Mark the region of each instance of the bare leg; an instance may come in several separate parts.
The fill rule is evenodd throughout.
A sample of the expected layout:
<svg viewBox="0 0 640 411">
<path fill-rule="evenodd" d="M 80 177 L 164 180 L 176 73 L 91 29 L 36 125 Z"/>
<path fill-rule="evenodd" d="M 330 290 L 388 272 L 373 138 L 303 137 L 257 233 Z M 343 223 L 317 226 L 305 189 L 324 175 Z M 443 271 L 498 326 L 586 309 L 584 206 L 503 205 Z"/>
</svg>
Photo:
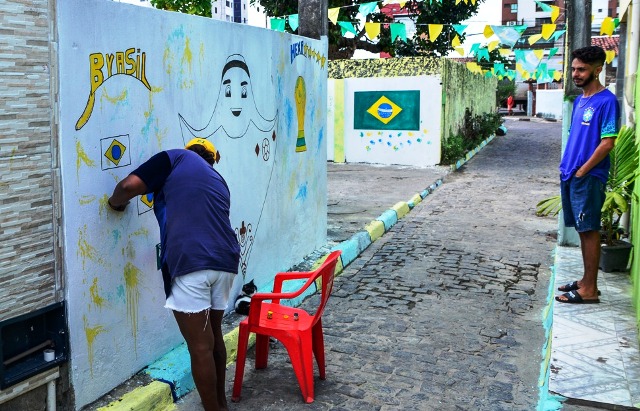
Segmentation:
<svg viewBox="0 0 640 411">
<path fill-rule="evenodd" d="M 210 310 L 210 316 L 211 326 L 215 343 L 213 352 L 213 356 L 215 361 L 216 378 L 217 382 L 216 385 L 218 405 L 221 411 L 226 411 L 228 408 L 225 390 L 226 374 L 227 354 L 221 325 L 224 312 L 223 310 Z"/>
<path fill-rule="evenodd" d="M 191 367 L 194 381 L 205 411 L 220 411 L 218 399 L 216 363 L 213 353 L 215 349 L 215 341 L 211 321 L 209 318 L 209 310 L 196 313 L 185 313 L 173 311 L 180 330 L 187 343 L 191 359 Z"/>
<path fill-rule="evenodd" d="M 597 231 L 589 231 L 585 232 L 580 232 L 581 246 L 584 268 L 583 278 L 578 281 L 579 288 L 578 293 L 584 300 L 588 300 L 597 299 L 597 278 L 599 265 L 601 242 L 600 233 Z M 567 300 L 562 295 L 558 299 Z"/>
</svg>

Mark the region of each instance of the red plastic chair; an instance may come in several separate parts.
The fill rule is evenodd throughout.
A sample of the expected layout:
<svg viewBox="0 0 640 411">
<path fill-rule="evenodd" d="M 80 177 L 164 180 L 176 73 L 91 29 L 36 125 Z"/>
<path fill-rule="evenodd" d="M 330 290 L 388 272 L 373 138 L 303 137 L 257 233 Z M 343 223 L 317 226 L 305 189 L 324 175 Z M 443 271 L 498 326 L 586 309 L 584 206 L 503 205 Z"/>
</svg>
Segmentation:
<svg viewBox="0 0 640 411">
<path fill-rule="evenodd" d="M 314 399 L 313 360 L 314 355 L 318 366 L 320 379 L 325 379 L 325 366 L 324 343 L 321 317 L 333 287 L 335 267 L 342 251 L 333 251 L 319 268 L 312 272 L 295 272 L 279 273 L 275 276 L 273 293 L 259 293 L 252 295 L 249 316 L 239 324 L 238 349 L 232 399 L 235 403 L 240 400 L 240 396 L 250 332 L 256 333 L 256 352 L 255 369 L 267 368 L 269 345 L 269 337 L 273 337 L 281 342 L 287 350 L 305 402 L 310 404 Z M 301 295 L 309 287 L 316 282 L 317 278 L 322 278 L 320 303 L 315 313 L 311 315 L 304 310 L 279 304 L 281 299 L 291 299 Z M 283 281 L 307 278 L 304 285 L 297 291 L 288 293 L 281 293 Z M 298 314 L 298 320 L 294 320 L 294 314 Z M 271 299 L 271 303 L 263 302 Z"/>
</svg>

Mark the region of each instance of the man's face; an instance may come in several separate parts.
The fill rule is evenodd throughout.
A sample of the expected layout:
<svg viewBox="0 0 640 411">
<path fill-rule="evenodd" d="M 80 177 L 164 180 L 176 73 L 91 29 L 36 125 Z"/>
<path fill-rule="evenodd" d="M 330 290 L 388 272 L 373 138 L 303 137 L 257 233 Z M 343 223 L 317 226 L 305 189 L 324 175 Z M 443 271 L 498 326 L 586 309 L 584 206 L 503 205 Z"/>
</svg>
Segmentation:
<svg viewBox="0 0 640 411">
<path fill-rule="evenodd" d="M 572 78 L 576 86 L 581 88 L 585 87 L 595 80 L 601 69 L 601 66 L 596 66 L 582 62 L 582 61 L 576 58 L 577 59 L 573 59 L 571 67 L 572 69 Z"/>
</svg>

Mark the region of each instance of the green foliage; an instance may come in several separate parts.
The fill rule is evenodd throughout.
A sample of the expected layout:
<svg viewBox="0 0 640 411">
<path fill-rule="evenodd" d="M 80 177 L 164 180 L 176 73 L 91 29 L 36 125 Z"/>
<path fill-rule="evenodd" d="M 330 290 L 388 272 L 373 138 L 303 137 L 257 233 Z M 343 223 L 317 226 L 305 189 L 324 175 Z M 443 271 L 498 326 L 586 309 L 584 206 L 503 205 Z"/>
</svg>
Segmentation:
<svg viewBox="0 0 640 411">
<path fill-rule="evenodd" d="M 211 8 L 211 0 L 150 0 L 152 5 L 156 8 L 161 9 L 180 12 L 188 14 L 197 15 L 207 17 L 212 17 Z"/>
<path fill-rule="evenodd" d="M 456 34 L 451 24 L 456 24 L 474 15 L 477 11 L 479 5 L 483 0 L 478 0 L 475 5 L 470 2 L 460 2 L 456 4 L 456 0 L 426 1 L 410 1 L 405 4 L 405 8 L 416 25 L 416 34 L 405 43 L 397 38 L 394 42 L 390 37 L 391 31 L 389 26 L 382 25 L 379 38 L 373 41 L 369 40 L 366 35 L 363 25 L 356 16 L 358 12 L 358 5 L 370 2 L 366 0 L 358 0 L 354 2 L 341 0 L 328 0 L 328 9 L 340 7 L 338 21 L 344 21 L 351 22 L 358 33 L 354 38 L 346 38 L 342 35 L 341 26 L 328 22 L 329 60 L 351 58 L 356 49 L 366 50 L 374 53 L 387 52 L 396 57 L 407 56 L 440 56 L 445 55 L 452 50 L 451 41 Z M 280 17 L 298 13 L 298 0 L 251 0 L 251 4 L 259 4 L 269 17 Z M 428 24 L 445 24 L 442 32 L 435 42 L 428 41 Z M 383 23 L 393 23 L 394 19 L 382 13 L 373 13 L 366 16 L 366 22 Z M 379 8 L 385 7 L 379 2 Z M 464 41 L 464 34 L 459 40 Z M 285 30 L 290 31 L 288 24 Z"/>
<path fill-rule="evenodd" d="M 442 147 L 441 164 L 452 164 L 456 161 L 461 158 L 469 151 L 476 147 L 483 141 L 494 134 L 503 121 L 500 115 L 496 113 L 487 113 L 478 115 L 474 115 L 470 109 L 466 107 L 463 125 L 457 134 L 448 137 Z"/>
</svg>

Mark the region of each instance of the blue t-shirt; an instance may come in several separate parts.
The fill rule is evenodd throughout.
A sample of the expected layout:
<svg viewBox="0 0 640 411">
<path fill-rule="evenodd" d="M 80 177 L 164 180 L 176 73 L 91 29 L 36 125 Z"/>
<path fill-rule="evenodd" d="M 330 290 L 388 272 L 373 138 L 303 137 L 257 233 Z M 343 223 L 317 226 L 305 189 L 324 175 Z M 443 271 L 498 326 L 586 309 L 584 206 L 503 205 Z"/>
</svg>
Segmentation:
<svg viewBox="0 0 640 411">
<path fill-rule="evenodd" d="M 606 89 L 587 98 L 581 96 L 574 101 L 571 121 L 568 139 L 560 165 L 561 180 L 565 181 L 572 177 L 575 173 L 592 155 L 600 143 L 602 138 L 617 138 L 618 130 L 619 105 L 614 94 Z M 606 184 L 610 166 L 610 160 L 608 156 L 590 170 L 588 174 L 596 177 Z"/>
<path fill-rule="evenodd" d="M 217 171 L 195 152 L 183 149 L 175 149 L 158 153 L 132 172 L 144 181 L 147 187 L 147 193 L 154 193 L 154 211 L 160 228 L 161 240 L 161 260 L 166 295 L 170 294 L 171 280 L 176 277 L 204 269 L 217 270 L 236 274 L 238 270 L 240 247 L 229 219 L 230 201 L 230 192 L 224 179 Z"/>
</svg>

